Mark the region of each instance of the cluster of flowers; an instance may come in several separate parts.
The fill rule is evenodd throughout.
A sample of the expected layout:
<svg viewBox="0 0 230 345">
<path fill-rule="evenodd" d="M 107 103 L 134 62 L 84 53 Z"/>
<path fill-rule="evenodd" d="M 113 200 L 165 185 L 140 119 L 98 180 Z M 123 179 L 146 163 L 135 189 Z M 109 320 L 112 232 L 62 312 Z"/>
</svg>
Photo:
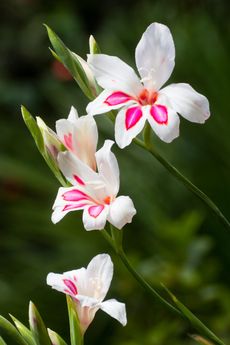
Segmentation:
<svg viewBox="0 0 230 345">
<path fill-rule="evenodd" d="M 107 220 L 119 230 L 132 221 L 136 211 L 132 201 L 128 196 L 118 196 L 120 180 L 118 163 L 111 149 L 114 141 L 106 140 L 102 148 L 97 151 L 98 131 L 93 115 L 109 112 L 113 109 L 119 109 L 115 122 L 115 140 L 120 148 L 126 147 L 143 129 L 147 120 L 158 137 L 167 143 L 179 136 L 179 118 L 178 113 L 191 122 L 203 123 L 210 116 L 208 99 L 195 91 L 190 85 L 182 83 L 162 87 L 171 75 L 175 62 L 175 48 L 170 31 L 165 25 L 154 23 L 147 28 L 137 46 L 135 54 L 136 64 L 141 80 L 137 75 L 134 70 L 121 60 L 116 57 L 103 54 L 89 55 L 88 64 L 98 84 L 104 89 L 97 98 L 88 104 L 87 109 L 88 115 L 79 117 L 73 106 L 67 119 L 61 119 L 56 122 L 56 133 L 46 126 L 41 119 L 36 119 L 42 133 L 45 145 L 68 182 L 70 187 L 60 187 L 53 207 L 52 221 L 57 224 L 67 213 L 77 210 L 83 210 L 83 223 L 86 230 L 99 230 L 104 229 Z M 47 278 L 47 283 L 54 288 L 71 296 L 75 301 L 83 333 L 87 329 L 97 310 L 102 309 L 125 325 L 126 321 L 125 305 L 114 300 L 103 301 L 111 282 L 113 267 L 110 258 L 106 253 L 95 257 L 87 267 L 61 274 L 50 273 Z"/>
</svg>

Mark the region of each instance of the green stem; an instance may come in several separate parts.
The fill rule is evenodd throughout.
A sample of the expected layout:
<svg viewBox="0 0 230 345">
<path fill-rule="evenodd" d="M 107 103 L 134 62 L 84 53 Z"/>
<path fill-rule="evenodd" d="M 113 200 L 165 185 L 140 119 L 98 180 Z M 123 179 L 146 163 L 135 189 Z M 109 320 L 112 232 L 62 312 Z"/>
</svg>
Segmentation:
<svg viewBox="0 0 230 345">
<path fill-rule="evenodd" d="M 103 236 L 109 243 L 128 270 L 146 292 L 157 299 L 169 309 L 175 313 L 178 314 L 183 317 L 183 314 L 166 300 L 162 297 L 161 297 L 159 293 L 148 284 L 144 279 L 133 267 L 126 256 L 123 249 L 121 241 L 120 242 L 121 237 L 116 235 L 115 236 L 115 232 L 119 232 L 119 233 L 123 230 L 119 230 L 111 226 L 111 228 L 112 238 L 106 230 L 101 230 L 101 233 Z M 117 243 L 115 238 L 119 238 L 119 242 Z"/>
<path fill-rule="evenodd" d="M 120 259 L 134 278 L 148 294 L 155 298 L 162 304 L 168 308 L 168 309 L 181 317 L 185 320 L 189 321 L 193 326 L 194 328 L 202 333 L 207 337 L 215 342 L 215 344 L 222 345 L 226 344 L 221 340 L 198 319 L 193 313 L 171 294 L 168 289 L 164 287 L 168 292 L 171 296 L 176 305 L 176 308 L 165 299 L 153 288 L 149 285 L 141 275 L 137 272 L 128 259 L 123 249 L 122 242 L 122 235 L 120 235 L 121 230 L 116 229 L 115 227 L 111 226 L 111 236 L 106 230 L 102 230 L 101 233 L 104 237 L 109 243 L 112 247 Z M 118 232 L 118 234 L 115 233 Z"/>
<path fill-rule="evenodd" d="M 210 208 L 216 215 L 223 224 L 227 230 L 230 230 L 230 223 L 228 220 L 212 200 L 203 192 L 187 178 L 181 173 L 171 164 L 157 152 L 149 142 L 147 146 L 142 140 L 141 140 L 137 138 L 133 140 L 137 145 L 141 147 L 147 151 L 159 161 L 175 178 L 181 182 L 192 192 Z"/>
</svg>

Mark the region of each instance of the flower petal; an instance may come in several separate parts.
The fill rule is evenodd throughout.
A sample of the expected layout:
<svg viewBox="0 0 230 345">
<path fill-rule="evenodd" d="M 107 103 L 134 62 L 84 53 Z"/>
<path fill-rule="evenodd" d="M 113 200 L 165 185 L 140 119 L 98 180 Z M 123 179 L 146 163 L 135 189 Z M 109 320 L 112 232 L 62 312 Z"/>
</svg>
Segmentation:
<svg viewBox="0 0 230 345">
<path fill-rule="evenodd" d="M 136 210 L 134 206 L 133 202 L 130 197 L 126 196 L 120 196 L 117 198 L 111 203 L 109 211 L 108 220 L 111 224 L 115 226 L 116 228 L 121 229 L 128 223 L 131 223 L 132 221 L 133 216 L 136 214 Z"/>
<path fill-rule="evenodd" d="M 102 230 L 105 226 L 108 213 L 108 207 L 107 205 L 97 205 L 98 208 L 100 206 L 100 212 L 98 211 L 99 212 L 92 211 L 91 206 L 87 207 L 84 208 L 83 215 L 83 222 L 84 226 L 87 231 L 96 230 Z"/>
<path fill-rule="evenodd" d="M 110 111 L 113 109 L 118 109 L 124 106 L 124 104 L 131 104 L 135 101 L 131 100 L 126 100 L 125 102 L 121 103 L 113 104 L 109 104 L 108 99 L 110 97 L 114 94 L 114 91 L 108 90 L 104 90 L 97 98 L 88 104 L 86 110 L 89 115 L 93 115 L 105 113 Z"/>
<path fill-rule="evenodd" d="M 79 184 L 89 186 L 91 182 L 98 183 L 96 184 L 101 184 L 102 182 L 97 173 L 93 170 L 87 165 L 85 164 L 77 157 L 70 152 L 66 151 L 67 152 L 63 152 L 59 153 L 58 158 L 58 163 L 59 167 L 63 174 L 69 182 L 73 185 Z"/>
<path fill-rule="evenodd" d="M 116 196 L 119 190 L 120 179 L 119 176 L 119 168 L 117 160 L 115 156 L 111 151 L 111 148 L 114 143 L 114 142 L 110 140 L 106 140 L 104 143 L 103 147 L 99 150 L 97 151 L 96 156 L 97 166 L 99 175 L 103 178 L 107 187 L 109 196 Z"/>
<path fill-rule="evenodd" d="M 68 119 L 61 119 L 56 122 L 56 130 L 59 138 L 63 143 L 67 149 L 74 153 L 78 158 L 87 164 L 93 169 L 96 170 L 95 155 L 98 138 L 97 126 L 95 121 L 93 117 L 89 116 L 82 116 L 78 119 L 77 116 L 76 109 L 72 107 L 69 115 Z"/>
<path fill-rule="evenodd" d="M 94 204 L 90 196 L 89 196 L 82 190 L 80 186 L 76 187 L 72 187 L 66 188 L 60 187 L 58 191 L 58 193 L 53 206 L 53 212 L 51 218 L 52 222 L 55 224 L 61 220 L 66 214 L 72 211 L 81 210 L 85 208 L 86 206 Z"/>
<path fill-rule="evenodd" d="M 180 122 L 179 117 L 176 112 L 169 107 L 164 104 L 162 104 L 162 109 L 167 108 L 167 122 L 165 121 L 166 117 L 165 113 L 160 116 L 158 113 L 158 117 L 154 116 L 150 106 L 145 107 L 145 110 L 147 118 L 153 130 L 160 139 L 167 143 L 169 143 L 177 137 L 179 136 L 179 124 Z M 161 118 L 161 121 L 158 119 Z"/>
<path fill-rule="evenodd" d="M 125 108 L 121 109 L 117 115 L 115 123 L 115 138 L 116 142 L 120 148 L 123 148 L 129 145 L 133 139 L 134 138 L 141 132 L 144 126 L 146 118 L 143 112 L 143 107 L 139 107 L 135 106 L 133 107 Z M 128 119 L 126 118 L 129 117 Z"/>
<path fill-rule="evenodd" d="M 95 75 L 95 77 L 99 85 L 104 89 L 114 91 L 120 91 L 128 94 L 133 96 L 137 96 L 140 92 L 143 87 L 139 79 L 133 69 L 123 61 L 117 57 L 103 54 L 88 55 L 88 61 Z"/>
<path fill-rule="evenodd" d="M 100 304 L 100 309 L 107 313 L 109 315 L 114 318 L 118 321 L 124 326 L 127 324 L 126 309 L 125 304 L 117 301 L 118 300 L 112 299 L 110 299 Z"/>
<path fill-rule="evenodd" d="M 99 254 L 92 259 L 88 265 L 86 271 L 87 269 L 87 278 L 89 282 L 87 294 L 88 295 L 97 299 L 101 302 L 105 297 L 107 293 L 110 286 L 113 275 L 113 264 L 109 255 L 107 254 Z"/>
<path fill-rule="evenodd" d="M 136 48 L 135 56 L 136 60 L 136 64 L 143 81 L 144 85 L 148 88 L 156 91 L 167 81 L 171 74 L 175 64 L 175 48 L 172 36 L 168 27 L 162 24 L 156 23 L 152 23 L 146 30 L 142 36 Z"/>
<path fill-rule="evenodd" d="M 199 93 L 194 90 L 189 84 L 183 83 L 176 84 L 172 84 L 160 90 L 160 94 L 163 94 L 167 96 L 173 109 L 180 114 L 189 121 L 199 123 L 203 123 L 210 117 L 209 103 L 206 97 Z"/>
</svg>

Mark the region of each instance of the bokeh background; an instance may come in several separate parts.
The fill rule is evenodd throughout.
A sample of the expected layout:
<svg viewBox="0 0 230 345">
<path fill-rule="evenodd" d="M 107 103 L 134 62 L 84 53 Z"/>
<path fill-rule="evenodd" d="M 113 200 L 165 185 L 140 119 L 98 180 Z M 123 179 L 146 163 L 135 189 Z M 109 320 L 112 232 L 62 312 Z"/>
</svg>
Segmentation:
<svg viewBox="0 0 230 345">
<path fill-rule="evenodd" d="M 154 136 L 154 143 L 159 151 L 213 199 L 230 219 L 230 163 L 229 50 L 230 44 L 229 0 L 170 0 L 141 0 L 62 1 L 30 0 L 1 0 L 0 7 L 0 188 L 1 214 L 0 223 L 0 313 L 6 317 L 9 312 L 27 324 L 29 299 L 37 305 L 47 325 L 68 340 L 68 323 L 64 296 L 46 286 L 45 280 L 48 272 L 61 272 L 86 265 L 95 254 L 111 251 L 98 231 L 88 233 L 82 228 L 80 213 L 71 213 L 57 225 L 52 224 L 50 218 L 52 205 L 59 185 L 39 154 L 20 114 L 20 104 L 24 104 L 34 115 L 40 115 L 53 129 L 56 120 L 67 116 L 71 105 L 76 106 L 80 114 L 84 114 L 87 101 L 76 84 L 53 59 L 48 49 L 50 45 L 42 23 L 46 23 L 58 33 L 70 49 L 85 58 L 88 51 L 88 34 L 94 34 L 103 52 L 118 56 L 134 66 L 134 49 L 142 33 L 151 22 L 157 21 L 169 25 L 176 44 L 176 66 L 170 82 L 187 82 L 210 99 L 212 116 L 205 125 L 196 125 L 181 119 L 181 136 L 170 145 L 162 143 Z M 123 151 L 114 146 L 121 170 L 121 193 L 130 195 L 133 199 L 138 212 L 132 224 L 126 227 L 124 236 L 126 251 L 137 269 L 156 288 L 161 290 L 160 281 L 169 287 L 179 298 L 228 343 L 230 339 L 230 233 L 202 203 L 171 176 L 151 157 L 133 144 Z M 98 312 L 94 322 L 87 332 L 85 344 L 128 345 L 172 345 L 195 344 L 187 335 L 194 332 L 186 323 L 168 312 L 164 307 L 145 294 L 114 255 L 115 273 L 109 296 L 126 302 L 129 324 L 124 328 L 103 313 Z M 100 146 L 105 137 L 113 139 L 113 127 L 104 115 L 96 117 L 100 131 Z"/>
</svg>

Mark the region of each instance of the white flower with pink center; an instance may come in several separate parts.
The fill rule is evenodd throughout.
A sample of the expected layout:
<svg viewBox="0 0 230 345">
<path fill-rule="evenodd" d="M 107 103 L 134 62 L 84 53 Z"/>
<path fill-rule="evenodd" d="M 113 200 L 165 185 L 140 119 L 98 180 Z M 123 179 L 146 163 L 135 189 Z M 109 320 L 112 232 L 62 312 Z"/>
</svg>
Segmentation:
<svg viewBox="0 0 230 345">
<path fill-rule="evenodd" d="M 66 272 L 62 274 L 49 273 L 47 277 L 47 284 L 53 287 L 52 288 L 71 296 L 75 303 L 81 328 L 83 335 L 86 330 L 94 318 L 96 312 L 100 309 L 102 310 L 120 322 L 124 327 L 127 322 L 125 304 L 119 302 L 114 299 L 103 301 L 109 289 L 113 275 L 113 264 L 109 255 L 107 254 L 99 254 L 91 260 L 87 268 L 82 268 Z"/>
<path fill-rule="evenodd" d="M 114 141 L 106 140 L 102 148 L 96 152 L 95 156 L 97 169 L 97 173 L 75 155 L 68 151 L 59 153 L 58 158 L 58 164 L 60 169 L 65 177 L 74 186 L 66 188 L 60 187 L 53 208 L 52 220 L 55 224 L 62 219 L 68 212 L 79 210 L 83 210 L 83 223 L 86 230 L 100 230 L 104 228 L 107 220 L 120 230 L 126 224 L 131 222 L 133 217 L 136 213 L 132 200 L 127 196 L 121 196 L 117 197 L 120 181 L 118 164 L 115 155 L 110 151 Z"/>
<path fill-rule="evenodd" d="M 175 63 L 175 48 L 172 36 L 167 26 L 157 23 L 152 23 L 144 33 L 136 48 L 135 56 L 137 68 L 142 79 L 140 80 L 133 69 L 120 59 L 116 57 L 103 54 L 89 55 L 88 61 L 95 75 L 97 82 L 104 90 L 96 99 L 88 104 L 87 111 L 90 115 L 105 113 L 113 109 L 117 109 L 121 108 L 117 115 L 115 125 L 115 138 L 118 145 L 123 148 L 130 144 L 133 138 L 141 132 L 147 120 L 160 139 L 168 143 L 179 136 L 179 118 L 178 113 L 191 122 L 204 123 L 210 115 L 209 108 L 209 104 L 207 98 L 197 92 L 188 84 L 182 83 L 176 84 L 172 84 L 161 89 L 163 85 L 169 78 L 173 70 Z"/>
</svg>

